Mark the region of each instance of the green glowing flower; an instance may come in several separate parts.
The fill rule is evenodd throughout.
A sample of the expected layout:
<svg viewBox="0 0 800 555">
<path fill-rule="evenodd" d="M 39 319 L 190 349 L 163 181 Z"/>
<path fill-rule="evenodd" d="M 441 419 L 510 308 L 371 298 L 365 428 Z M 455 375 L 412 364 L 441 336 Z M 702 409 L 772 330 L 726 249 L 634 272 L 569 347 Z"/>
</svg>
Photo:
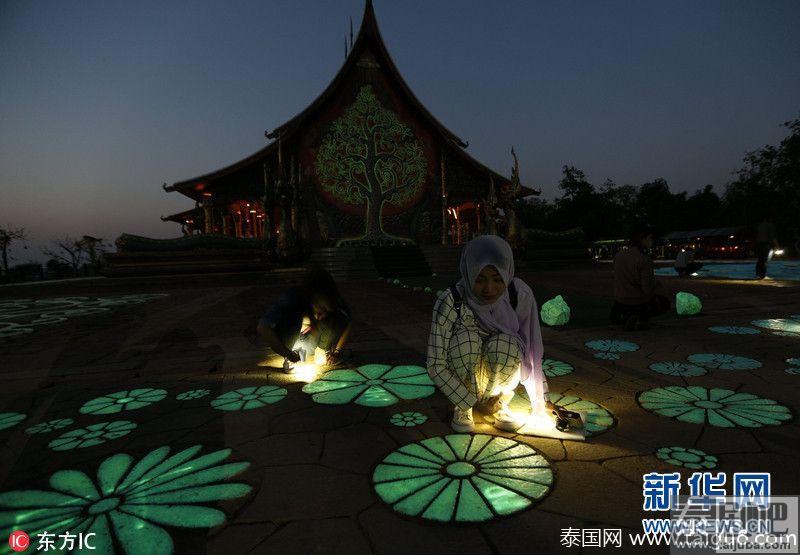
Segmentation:
<svg viewBox="0 0 800 555">
<path fill-rule="evenodd" d="M 796 366 L 800 366 L 800 358 L 789 358 L 784 361 L 791 365 Z"/>
<path fill-rule="evenodd" d="M 143 388 L 143 389 L 123 390 L 93 399 L 87 402 L 80 408 L 79 412 L 83 414 L 111 414 L 121 412 L 125 410 L 134 410 L 144 407 L 161 400 L 167 395 L 166 391 L 162 389 Z"/>
<path fill-rule="evenodd" d="M 376 468 L 373 474 L 374 487 L 380 498 L 400 514 L 443 522 L 480 522 L 522 511 L 544 497 L 553 485 L 553 474 L 548 462 L 530 446 L 510 439 L 481 434 L 473 435 L 456 434 L 443 437 L 436 437 L 406 445 L 388 455 Z"/>
<path fill-rule="evenodd" d="M 427 416 L 418 412 L 403 412 L 401 413 L 397 413 L 391 416 L 390 422 L 396 426 L 405 427 L 411 427 L 419 425 L 428 420 Z"/>
<path fill-rule="evenodd" d="M 709 455 L 698 449 L 678 447 L 662 447 L 656 451 L 657 458 L 670 464 L 691 469 L 712 469 L 717 467 L 718 463 L 718 457 Z"/>
<path fill-rule="evenodd" d="M 612 352 L 597 352 L 593 354 L 595 358 L 607 360 L 617 360 L 621 358 L 619 354 Z"/>
<path fill-rule="evenodd" d="M 12 427 L 24 420 L 27 416 L 22 413 L 10 412 L 8 413 L 0 413 L 0 430 Z"/>
<path fill-rule="evenodd" d="M 733 326 L 714 326 L 707 328 L 713 332 L 722 334 L 745 335 L 751 335 L 760 334 L 759 330 L 751 327 Z"/>
<path fill-rule="evenodd" d="M 793 334 L 800 334 L 800 321 L 792 319 L 767 319 L 763 320 L 757 320 L 750 322 L 754 326 L 780 332 L 785 332 Z"/>
<path fill-rule="evenodd" d="M 312 395 L 313 401 L 323 404 L 345 404 L 353 401 L 357 404 L 372 407 L 379 407 L 393 405 L 401 399 L 409 400 L 427 397 L 435 393 L 435 387 L 424 367 L 411 365 L 392 366 L 383 364 L 369 364 L 353 369 L 333 370 L 325 373 L 321 378 L 304 386 L 303 391 Z"/>
<path fill-rule="evenodd" d="M 225 393 L 217 397 L 211 402 L 211 406 L 216 409 L 229 411 L 250 410 L 263 407 L 269 404 L 273 404 L 283 399 L 287 394 L 287 389 L 276 386 L 265 385 L 263 386 L 252 386 L 243 388 Z"/>
<path fill-rule="evenodd" d="M 707 373 L 706 369 L 698 365 L 680 362 L 660 362 L 649 365 L 649 368 L 654 371 L 667 375 L 684 376 L 699 376 Z"/>
<path fill-rule="evenodd" d="M 28 428 L 25 430 L 27 434 L 34 434 L 49 433 L 73 424 L 74 420 L 69 418 L 64 419 L 56 419 L 40 423 Z"/>
<path fill-rule="evenodd" d="M 593 350 L 603 352 L 611 352 L 615 353 L 636 351 L 640 348 L 637 344 L 625 341 L 610 339 L 601 339 L 599 340 L 593 340 L 585 343 L 586 347 Z"/>
<path fill-rule="evenodd" d="M 599 434 L 608 430 L 614 425 L 614 418 L 608 410 L 601 406 L 593 402 L 582 399 L 576 396 L 567 395 L 563 395 L 556 393 L 547 393 L 546 396 L 551 402 L 568 410 L 585 413 L 584 429 L 587 436 L 591 436 Z"/>
<path fill-rule="evenodd" d="M 210 394 L 211 390 L 207 389 L 194 389 L 196 390 L 191 390 L 178 394 L 176 397 L 177 400 L 189 400 L 201 398 L 206 396 Z"/>
<path fill-rule="evenodd" d="M 794 338 L 800 337 L 800 333 L 797 333 L 789 331 L 773 331 L 772 334 L 776 336 L 789 337 L 796 337 Z"/>
<path fill-rule="evenodd" d="M 105 422 L 89 425 L 84 428 L 78 428 L 65 433 L 50 442 L 48 446 L 54 450 L 58 451 L 69 450 L 77 448 L 85 448 L 104 443 L 108 440 L 118 438 L 126 435 L 138 426 L 134 423 L 129 421 L 115 421 L 111 422 Z"/>
<path fill-rule="evenodd" d="M 707 368 L 729 370 L 751 370 L 759 368 L 762 366 L 760 362 L 756 360 L 748 358 L 725 354 L 702 353 L 690 355 L 687 359 L 691 362 Z"/>
<path fill-rule="evenodd" d="M 35 330 L 34 329 L 14 322 L 0 322 L 0 338 L 7 337 L 11 337 L 31 333 Z"/>
<path fill-rule="evenodd" d="M 754 428 L 770 425 L 778 425 L 792 418 L 789 409 L 773 400 L 760 398 L 755 395 L 723 389 L 708 389 L 697 386 L 684 387 L 670 386 L 652 389 L 639 394 L 638 401 L 643 408 L 662 416 L 671 417 L 684 422 L 699 424 L 708 424 L 720 427 L 733 427 L 737 426 Z"/>
<path fill-rule="evenodd" d="M 23 529 L 32 537 L 45 531 L 57 537 L 65 532 L 94 534 L 93 543 L 97 554 L 115 553 L 115 542 L 127 553 L 169 554 L 174 551 L 173 539 L 161 526 L 193 528 L 208 528 L 220 525 L 226 520 L 225 512 L 198 504 L 237 498 L 248 494 L 252 488 L 246 484 L 226 481 L 248 468 L 249 462 L 221 463 L 232 453 L 229 448 L 196 457 L 202 447 L 197 445 L 168 457 L 170 447 L 162 447 L 149 453 L 135 464 L 133 458 L 126 454 L 117 454 L 103 460 L 98 467 L 96 484 L 83 471 L 63 470 L 50 475 L 49 490 L 19 490 L 0 493 L 0 535 L 6 538 L 13 530 Z"/>
<path fill-rule="evenodd" d="M 548 358 L 543 360 L 542 367 L 544 372 L 547 377 L 553 377 L 565 375 L 573 372 L 574 368 L 572 365 L 566 362 Z"/>
</svg>

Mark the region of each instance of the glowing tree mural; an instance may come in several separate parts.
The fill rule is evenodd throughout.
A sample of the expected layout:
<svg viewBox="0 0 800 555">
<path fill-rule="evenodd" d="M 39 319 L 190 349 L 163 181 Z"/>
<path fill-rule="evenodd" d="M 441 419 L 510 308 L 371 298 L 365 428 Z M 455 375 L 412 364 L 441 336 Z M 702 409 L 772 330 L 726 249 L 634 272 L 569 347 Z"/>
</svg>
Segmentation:
<svg viewBox="0 0 800 555">
<path fill-rule="evenodd" d="M 385 204 L 404 207 L 421 191 L 426 174 L 426 162 L 421 143 L 414 135 L 410 127 L 400 121 L 397 114 L 382 106 L 371 87 L 367 85 L 361 88 L 354 103 L 346 109 L 344 114 L 332 123 L 315 159 L 316 172 L 323 190 L 342 202 L 352 205 L 366 205 L 364 236 L 340 240 L 338 244 L 355 243 L 382 244 L 410 241 L 406 238 L 396 237 L 383 232 L 382 214 Z"/>
</svg>

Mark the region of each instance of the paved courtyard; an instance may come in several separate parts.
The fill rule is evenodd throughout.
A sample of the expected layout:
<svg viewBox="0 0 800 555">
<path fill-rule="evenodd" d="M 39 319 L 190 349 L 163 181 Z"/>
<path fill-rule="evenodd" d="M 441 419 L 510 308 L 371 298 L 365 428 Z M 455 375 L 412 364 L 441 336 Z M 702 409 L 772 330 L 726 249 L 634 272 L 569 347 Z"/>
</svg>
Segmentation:
<svg viewBox="0 0 800 555">
<path fill-rule="evenodd" d="M 96 531 L 100 548 L 121 552 L 238 553 L 519 553 L 559 551 L 562 529 L 617 529 L 641 533 L 641 518 L 667 514 L 643 512 L 642 474 L 649 472 L 680 472 L 684 486 L 692 471 L 771 472 L 773 494 L 800 494 L 798 410 L 800 403 L 800 287 L 787 282 L 733 282 L 662 279 L 671 294 L 688 290 L 703 299 L 703 313 L 681 318 L 673 311 L 646 331 L 624 332 L 606 323 L 611 297 L 610 267 L 579 263 L 537 264 L 518 274 L 530 284 L 540 303 L 560 293 L 572 307 L 572 321 L 563 328 L 543 331 L 552 400 L 587 413 L 589 436 L 585 442 L 540 438 L 498 432 L 478 415 L 475 435 L 456 435 L 450 430 L 447 404 L 415 366 L 424 366 L 429 321 L 435 292 L 452 282 L 456 276 L 345 283 L 340 286 L 354 312 L 351 371 L 323 374 L 312 386 L 265 364 L 266 350 L 254 336 L 256 320 L 292 276 L 217 276 L 68 283 L 0 289 L 0 530 Z M 624 540 L 622 552 L 646 552 Z"/>
</svg>

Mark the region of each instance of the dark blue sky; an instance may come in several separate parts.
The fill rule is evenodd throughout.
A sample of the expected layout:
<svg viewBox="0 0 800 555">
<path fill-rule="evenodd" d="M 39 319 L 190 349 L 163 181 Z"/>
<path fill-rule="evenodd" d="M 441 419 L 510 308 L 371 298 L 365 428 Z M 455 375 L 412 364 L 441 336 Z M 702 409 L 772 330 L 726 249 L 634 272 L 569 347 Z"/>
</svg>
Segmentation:
<svg viewBox="0 0 800 555">
<path fill-rule="evenodd" d="M 592 180 L 637 184 L 663 176 L 675 190 L 694 190 L 710 182 L 721 189 L 746 152 L 785 137 L 781 123 L 800 114 L 800 3 L 795 1 L 582 2 L 375 0 L 376 15 L 391 55 L 412 89 L 438 119 L 470 144 L 469 153 L 506 175 L 511 162 L 508 147 L 516 145 L 524 182 L 554 196 L 562 164 L 575 164 Z M 210 171 L 247 156 L 265 144 L 264 134 L 301 110 L 323 90 L 343 62 L 343 39 L 351 15 L 357 32 L 364 0 L 157 1 L 47 2 L 33 0 L 0 2 L 0 220 L 29 228 L 33 247 L 61 234 L 91 234 L 112 239 L 124 231 L 162 237 L 177 235 L 177 226 L 160 222 L 159 217 L 193 205 L 176 193 L 165 194 L 159 186 Z"/>
</svg>

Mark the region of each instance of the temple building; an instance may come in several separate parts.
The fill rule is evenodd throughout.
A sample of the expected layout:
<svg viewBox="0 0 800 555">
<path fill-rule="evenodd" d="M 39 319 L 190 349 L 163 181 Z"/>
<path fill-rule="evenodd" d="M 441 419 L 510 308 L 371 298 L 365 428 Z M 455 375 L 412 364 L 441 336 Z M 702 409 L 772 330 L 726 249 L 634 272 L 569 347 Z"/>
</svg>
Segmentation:
<svg viewBox="0 0 800 555">
<path fill-rule="evenodd" d="M 219 234 L 230 237 L 262 239 L 278 252 L 301 248 L 307 252 L 314 248 L 352 245 L 459 244 L 480 233 L 495 232 L 502 225 L 503 204 L 512 198 L 537 193 L 479 163 L 465 151 L 468 144 L 440 123 L 415 96 L 394 65 L 380 34 L 372 3 L 368 0 L 356 40 L 351 39 L 344 64 L 325 91 L 297 116 L 265 135 L 272 141 L 261 150 L 226 167 L 163 187 L 167 191 L 180 193 L 195 201 L 195 208 L 163 218 L 181 225 L 184 235 Z"/>
</svg>

